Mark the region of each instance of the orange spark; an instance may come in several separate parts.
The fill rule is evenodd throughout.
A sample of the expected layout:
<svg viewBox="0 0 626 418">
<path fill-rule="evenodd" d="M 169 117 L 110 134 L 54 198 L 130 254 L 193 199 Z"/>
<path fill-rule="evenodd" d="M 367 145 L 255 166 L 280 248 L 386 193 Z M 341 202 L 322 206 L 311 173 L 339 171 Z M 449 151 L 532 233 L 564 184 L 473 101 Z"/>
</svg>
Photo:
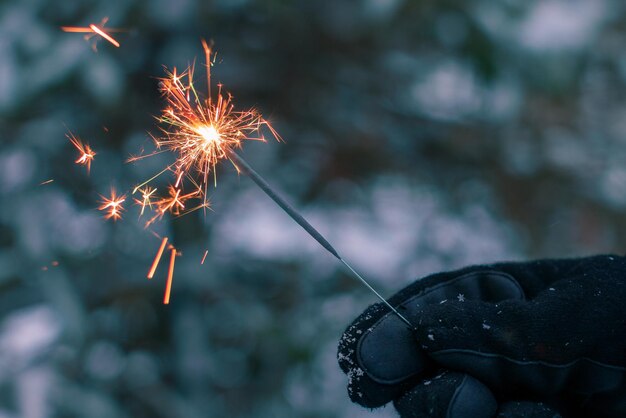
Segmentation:
<svg viewBox="0 0 626 418">
<path fill-rule="evenodd" d="M 206 258 L 208 254 L 208 248 L 205 252 L 203 257 L 201 261 L 201 265 L 203 265 Z"/>
<path fill-rule="evenodd" d="M 160 219 L 168 212 L 176 216 L 196 210 L 202 207 L 207 207 L 210 205 L 207 199 L 192 209 L 186 211 L 185 202 L 190 199 L 201 195 L 201 190 L 197 189 L 196 191 L 186 194 L 181 194 L 181 189 L 178 189 L 170 185 L 168 189 L 169 196 L 160 198 L 152 203 L 156 206 L 156 207 L 154 216 L 146 223 L 146 228 L 158 219 Z"/>
<path fill-rule="evenodd" d="M 180 171 L 180 172 L 174 185 L 174 187 L 179 187 L 180 183 L 181 180 L 184 173 L 184 171 Z"/>
<path fill-rule="evenodd" d="M 275 139 L 281 140 L 280 136 L 255 108 L 242 111 L 235 110 L 230 94 L 223 92 L 222 86 L 218 84 L 217 95 L 211 96 L 211 67 L 214 54 L 206 42 L 202 41 L 206 61 L 207 93 L 205 97 L 200 96 L 194 84 L 195 65 L 191 65 L 183 73 L 178 73 L 177 69 L 166 70 L 166 77 L 160 80 L 160 90 L 167 102 L 159 119 L 162 136 L 152 136 L 157 150 L 150 154 L 131 157 L 128 161 L 132 162 L 164 152 L 170 151 L 176 155 L 176 161 L 134 189 L 136 190 L 152 181 L 165 172 L 173 172 L 175 177 L 174 187 L 178 190 L 189 188 L 188 182 L 197 190 L 193 195 L 204 202 L 196 208 L 209 206 L 207 191 L 210 175 L 214 176 L 212 183 L 216 184 L 216 166 L 222 159 L 231 160 L 230 155 L 231 150 L 240 149 L 244 141 L 249 140 L 265 141 L 262 131 L 266 128 Z M 156 218 L 161 217 L 167 210 L 176 215 L 190 212 L 181 204 L 177 203 L 170 186 L 170 196 L 159 201 Z"/>
<path fill-rule="evenodd" d="M 69 132 L 66 136 L 74 146 L 78 150 L 80 154 L 79 158 L 75 162 L 76 164 L 85 165 L 88 173 L 90 172 L 91 162 L 93 161 L 96 154 L 90 147 L 87 143 L 83 143 L 80 138 L 76 136 Z"/>
<path fill-rule="evenodd" d="M 117 47 L 120 47 L 120 44 L 113 38 L 105 32 L 100 28 L 94 24 L 90 24 L 89 27 L 93 32 L 99 35 L 103 38 L 108 41 L 112 44 Z"/>
<path fill-rule="evenodd" d="M 151 267 L 147 276 L 148 279 L 152 279 L 159 263 L 163 253 L 168 240 L 168 238 L 164 237 L 159 248 Z"/>
<path fill-rule="evenodd" d="M 139 188 L 136 190 L 142 193 L 142 200 L 134 199 L 135 203 L 141 206 L 141 210 L 140 215 L 141 217 L 143 214 L 147 205 L 152 210 L 152 195 L 156 192 L 157 188 L 146 187 L 144 188 Z"/>
<path fill-rule="evenodd" d="M 168 189 L 169 196 L 161 199 L 158 201 L 156 203 L 159 212 L 164 213 L 168 211 L 176 215 L 180 214 L 180 211 L 185 209 L 184 202 L 191 197 L 197 194 L 197 191 L 183 196 L 180 195 L 181 189 L 177 189 L 173 186 L 169 186 Z"/>
<path fill-rule="evenodd" d="M 99 25 L 91 24 L 87 27 L 82 27 L 62 26 L 61 28 L 64 32 L 79 33 L 87 33 L 84 38 L 88 41 L 93 37 L 97 35 L 106 40 L 112 44 L 116 47 L 120 47 L 119 42 L 114 39 L 109 33 L 120 32 L 124 32 L 126 29 L 112 28 L 106 28 L 106 31 L 104 27 L 108 20 L 108 16 L 102 19 Z M 96 49 L 94 44 L 93 46 L 94 50 Z"/>
<path fill-rule="evenodd" d="M 163 304 L 169 304 L 172 282 L 173 280 L 174 266 L 176 254 L 176 249 L 172 247 L 171 252 L 170 261 L 166 286 L 163 302 Z"/>
<path fill-rule="evenodd" d="M 121 219 L 121 214 L 124 210 L 122 204 L 125 200 L 126 196 L 127 195 L 117 196 L 115 189 L 111 188 L 111 195 L 109 199 L 101 194 L 101 204 L 97 210 L 106 211 L 104 218 L 107 219 L 113 219 L 115 222 L 117 219 Z"/>
</svg>

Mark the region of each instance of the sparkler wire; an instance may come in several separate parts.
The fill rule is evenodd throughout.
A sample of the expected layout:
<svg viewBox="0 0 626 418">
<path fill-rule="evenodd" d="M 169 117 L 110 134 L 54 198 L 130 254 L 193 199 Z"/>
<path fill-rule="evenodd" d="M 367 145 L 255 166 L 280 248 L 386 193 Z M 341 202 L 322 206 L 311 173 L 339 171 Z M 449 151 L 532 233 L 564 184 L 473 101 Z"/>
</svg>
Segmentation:
<svg viewBox="0 0 626 418">
<path fill-rule="evenodd" d="M 250 177 L 261 189 L 269 197 L 321 245 L 336 258 L 361 282 L 372 292 L 396 315 L 412 329 L 415 327 L 378 292 L 349 264 L 345 261 L 328 241 L 295 209 L 286 201 L 272 189 L 270 185 L 239 155 L 231 149 L 229 156 L 238 168 Z"/>
</svg>

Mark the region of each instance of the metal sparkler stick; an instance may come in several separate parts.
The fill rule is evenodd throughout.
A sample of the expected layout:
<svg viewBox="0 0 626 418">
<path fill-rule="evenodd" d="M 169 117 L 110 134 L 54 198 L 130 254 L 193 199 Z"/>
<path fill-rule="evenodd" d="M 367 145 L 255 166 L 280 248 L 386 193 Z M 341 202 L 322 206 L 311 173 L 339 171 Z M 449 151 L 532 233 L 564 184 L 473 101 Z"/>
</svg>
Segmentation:
<svg viewBox="0 0 626 418">
<path fill-rule="evenodd" d="M 328 241 L 295 209 L 272 189 L 270 185 L 238 154 L 230 150 L 230 158 L 236 165 L 240 169 L 246 174 L 277 204 L 296 222 L 308 233 L 323 247 L 342 263 L 352 274 L 372 292 L 395 314 L 412 329 L 415 327 L 385 299 L 349 264 L 345 261 Z"/>
</svg>

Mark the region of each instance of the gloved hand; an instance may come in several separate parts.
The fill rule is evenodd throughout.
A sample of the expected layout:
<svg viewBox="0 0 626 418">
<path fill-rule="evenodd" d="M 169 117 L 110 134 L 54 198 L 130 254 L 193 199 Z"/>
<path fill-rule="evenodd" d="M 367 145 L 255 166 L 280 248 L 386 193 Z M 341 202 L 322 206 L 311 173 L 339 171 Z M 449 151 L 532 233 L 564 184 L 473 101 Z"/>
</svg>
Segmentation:
<svg viewBox="0 0 626 418">
<path fill-rule="evenodd" d="M 446 417 L 450 418 L 515 417 L 626 417 L 626 257 L 597 256 L 589 258 L 494 264 L 469 267 L 458 271 L 436 274 L 417 281 L 400 291 L 389 300 L 415 327 L 410 328 L 382 304 L 372 305 L 347 328 L 339 343 L 338 358 L 341 368 L 349 376 L 348 391 L 351 400 L 371 409 L 393 401 L 401 417 Z"/>
</svg>

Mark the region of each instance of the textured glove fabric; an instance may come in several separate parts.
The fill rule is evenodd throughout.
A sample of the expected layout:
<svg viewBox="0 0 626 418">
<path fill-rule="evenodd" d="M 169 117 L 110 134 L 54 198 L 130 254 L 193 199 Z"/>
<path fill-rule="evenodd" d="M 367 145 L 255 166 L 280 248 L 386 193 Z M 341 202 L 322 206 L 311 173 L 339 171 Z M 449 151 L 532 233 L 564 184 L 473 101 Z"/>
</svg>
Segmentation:
<svg viewBox="0 0 626 418">
<path fill-rule="evenodd" d="M 380 304 L 371 306 L 349 326 L 340 341 L 338 355 L 340 365 L 348 377 L 348 394 L 353 401 L 367 407 L 377 407 L 393 401 L 402 417 L 546 417 L 563 416 L 626 417 L 626 258 L 614 256 L 598 256 L 586 258 L 565 260 L 543 260 L 526 263 L 504 263 L 469 267 L 458 271 L 436 274 L 417 281 L 389 299 L 415 327 L 410 328 Z"/>
</svg>

